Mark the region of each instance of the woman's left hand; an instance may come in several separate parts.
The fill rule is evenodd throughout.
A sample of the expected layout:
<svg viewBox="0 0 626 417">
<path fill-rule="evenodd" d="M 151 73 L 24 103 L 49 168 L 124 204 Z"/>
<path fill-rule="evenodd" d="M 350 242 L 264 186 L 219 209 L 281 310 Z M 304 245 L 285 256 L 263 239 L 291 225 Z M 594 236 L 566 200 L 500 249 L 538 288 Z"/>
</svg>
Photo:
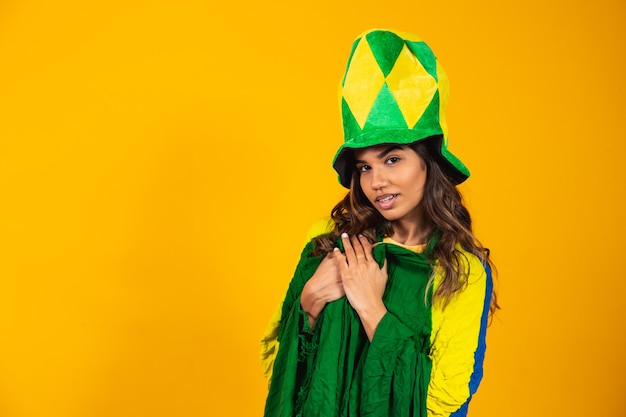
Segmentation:
<svg viewBox="0 0 626 417">
<path fill-rule="evenodd" d="M 358 314 L 371 342 L 378 324 L 387 311 L 382 299 L 388 278 L 386 261 L 381 269 L 372 254 L 372 244 L 363 236 L 354 236 L 350 237 L 346 234 L 342 234 L 342 241 L 345 253 L 341 253 L 339 249 L 335 249 L 335 257 L 348 301 Z"/>
</svg>

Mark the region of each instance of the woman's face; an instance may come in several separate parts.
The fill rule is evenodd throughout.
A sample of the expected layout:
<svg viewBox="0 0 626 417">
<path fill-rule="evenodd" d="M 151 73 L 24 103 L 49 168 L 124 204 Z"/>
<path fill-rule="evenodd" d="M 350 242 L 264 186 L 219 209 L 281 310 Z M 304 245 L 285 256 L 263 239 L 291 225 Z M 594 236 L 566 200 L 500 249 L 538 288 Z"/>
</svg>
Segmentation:
<svg viewBox="0 0 626 417">
<path fill-rule="evenodd" d="M 356 168 L 360 174 L 360 185 L 365 195 L 371 203 L 381 214 L 386 220 L 420 223 L 422 214 L 422 208 L 421 204 L 427 175 L 425 162 L 417 153 L 407 146 L 390 144 L 386 144 L 354 150 L 353 154 L 356 162 Z"/>
</svg>

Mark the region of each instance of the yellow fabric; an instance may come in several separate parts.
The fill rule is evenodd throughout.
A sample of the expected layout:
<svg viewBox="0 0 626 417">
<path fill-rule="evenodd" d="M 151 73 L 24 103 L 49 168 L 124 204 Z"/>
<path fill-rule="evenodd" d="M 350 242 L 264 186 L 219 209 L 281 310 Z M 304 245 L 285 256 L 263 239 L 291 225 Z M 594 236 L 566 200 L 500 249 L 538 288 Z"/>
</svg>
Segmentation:
<svg viewBox="0 0 626 417">
<path fill-rule="evenodd" d="M 477 257 L 462 250 L 468 260 L 463 265 L 465 271 L 469 271 L 468 285 L 464 290 L 458 293 L 443 311 L 438 306 L 432 308 L 431 358 L 433 363 L 427 398 L 428 417 L 439 417 L 448 416 L 464 404 L 469 397 L 469 385 L 470 377 L 474 370 L 474 354 L 477 349 L 482 315 L 483 315 L 487 279 L 485 270 L 481 262 Z M 442 276 L 435 273 L 434 282 L 434 290 L 439 286 Z"/>
<path fill-rule="evenodd" d="M 312 224 L 307 233 L 305 243 L 307 243 L 315 237 L 328 233 L 332 231 L 334 227 L 334 223 L 330 217 L 325 217 L 318 220 Z"/>
<path fill-rule="evenodd" d="M 412 245 L 405 245 L 398 242 L 388 237 L 386 237 L 382 239 L 384 243 L 391 243 L 416 253 L 423 253 L 426 247 L 426 244 Z"/>
<path fill-rule="evenodd" d="M 261 340 L 261 364 L 262 362 L 264 376 L 268 382 L 271 381 L 274 361 L 278 352 L 279 344 L 277 339 L 278 335 L 278 328 L 280 323 L 282 308 L 282 301 L 277 307 L 268 324 Z"/>
<path fill-rule="evenodd" d="M 350 65 L 347 71 L 343 87 L 343 97 L 346 101 L 355 119 L 362 130 L 379 93 L 385 82 L 385 77 L 378 64 L 366 39 L 362 38 L 355 50 L 352 60 L 360 65 Z"/>
<path fill-rule="evenodd" d="M 430 104 L 434 95 L 438 89 L 438 83 L 426 70 L 415 57 L 405 44 L 400 54 L 397 59 L 393 68 L 386 78 L 387 84 L 399 107 L 408 127 L 411 128 L 416 124 Z"/>
</svg>

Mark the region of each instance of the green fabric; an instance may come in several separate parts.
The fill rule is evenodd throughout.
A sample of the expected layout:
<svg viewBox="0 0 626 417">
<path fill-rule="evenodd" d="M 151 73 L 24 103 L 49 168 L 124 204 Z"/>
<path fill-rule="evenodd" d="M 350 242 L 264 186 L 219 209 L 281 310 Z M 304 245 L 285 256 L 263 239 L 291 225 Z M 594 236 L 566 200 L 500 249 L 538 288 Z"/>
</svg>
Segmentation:
<svg viewBox="0 0 626 417">
<path fill-rule="evenodd" d="M 374 31 L 366 35 L 367 40 L 372 50 L 374 56 L 385 78 L 390 73 L 404 45 L 404 41 L 394 33 L 386 31 Z"/>
<path fill-rule="evenodd" d="M 436 92 L 431 102 L 420 119 L 418 120 L 416 124 L 412 129 L 418 131 L 427 131 L 430 127 L 435 126 L 439 126 L 439 121 L 440 116 L 439 111 L 439 92 Z"/>
<path fill-rule="evenodd" d="M 417 254 L 396 245 L 381 243 L 374 248 L 374 256 L 380 266 L 387 258 L 389 278 L 383 299 L 388 311 L 379 324 L 371 344 L 366 336 L 358 316 L 345 297 L 328 304 L 319 316 L 313 332 L 308 327 L 308 320 L 300 305 L 300 295 L 305 284 L 320 264 L 322 257 L 312 257 L 313 244 L 309 243 L 304 250 L 285 298 L 278 338 L 280 346 L 276 359 L 265 411 L 265 417 L 364 417 L 426 417 L 426 398 L 431 368 L 431 362 L 428 355 L 430 349 L 431 317 L 430 307 L 425 304 L 425 293 L 432 270 L 424 254 Z M 432 299 L 429 291 L 426 300 Z"/>
<path fill-rule="evenodd" d="M 403 115 L 386 83 L 385 83 L 381 89 L 379 95 L 378 95 L 366 122 L 363 131 L 370 131 L 377 128 L 394 129 L 406 129 L 407 125 Z"/>
<path fill-rule="evenodd" d="M 432 51 L 428 45 L 424 42 L 420 42 L 406 41 L 407 46 L 413 53 L 430 75 L 434 77 L 438 81 L 438 76 L 436 66 L 436 59 Z"/>
<path fill-rule="evenodd" d="M 362 132 L 362 130 L 352 114 L 346 101 L 342 97 L 342 117 L 343 121 L 344 131 L 349 132 L 354 137 L 358 137 Z"/>
</svg>

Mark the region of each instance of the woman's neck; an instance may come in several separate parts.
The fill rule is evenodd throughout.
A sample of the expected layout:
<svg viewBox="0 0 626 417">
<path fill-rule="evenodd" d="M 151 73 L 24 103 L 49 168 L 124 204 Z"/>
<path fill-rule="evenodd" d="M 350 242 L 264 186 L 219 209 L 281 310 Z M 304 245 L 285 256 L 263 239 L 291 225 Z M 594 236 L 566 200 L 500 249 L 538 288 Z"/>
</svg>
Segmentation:
<svg viewBox="0 0 626 417">
<path fill-rule="evenodd" d="M 422 244 L 426 243 L 426 239 L 432 230 L 432 226 L 428 225 L 423 221 L 415 222 L 410 222 L 410 224 L 406 224 L 406 222 L 399 221 L 393 222 L 392 227 L 393 230 L 390 236 L 396 242 L 409 246 Z"/>
</svg>

